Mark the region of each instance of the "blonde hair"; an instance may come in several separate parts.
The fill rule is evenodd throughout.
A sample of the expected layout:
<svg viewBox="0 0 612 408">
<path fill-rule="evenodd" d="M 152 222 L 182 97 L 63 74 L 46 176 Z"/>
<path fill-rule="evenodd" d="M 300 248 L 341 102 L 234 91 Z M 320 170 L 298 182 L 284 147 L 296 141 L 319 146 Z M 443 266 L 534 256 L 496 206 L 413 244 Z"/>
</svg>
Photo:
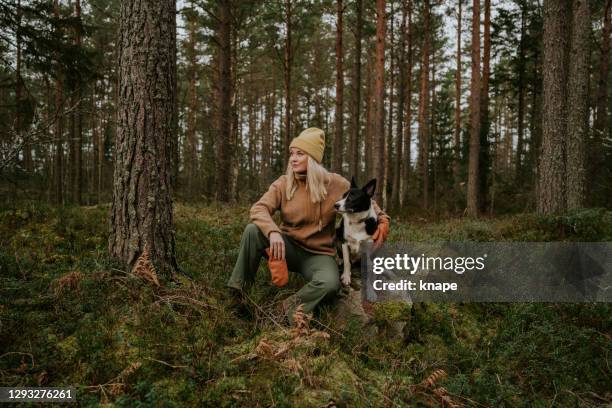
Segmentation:
<svg viewBox="0 0 612 408">
<path fill-rule="evenodd" d="M 320 164 L 309 155 L 308 156 L 306 179 L 306 188 L 313 203 L 321 202 L 327 197 L 327 190 L 325 185 L 329 180 L 329 172 Z M 288 164 L 286 172 L 287 177 L 286 194 L 287 200 L 291 200 L 297 188 L 297 179 L 290 164 Z"/>
</svg>

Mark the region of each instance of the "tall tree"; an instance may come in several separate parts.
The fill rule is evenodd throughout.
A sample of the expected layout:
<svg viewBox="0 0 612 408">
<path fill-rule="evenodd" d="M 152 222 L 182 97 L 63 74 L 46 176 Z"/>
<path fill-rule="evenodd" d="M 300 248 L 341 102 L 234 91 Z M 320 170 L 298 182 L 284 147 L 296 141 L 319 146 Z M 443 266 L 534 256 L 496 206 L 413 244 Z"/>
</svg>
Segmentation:
<svg viewBox="0 0 612 408">
<path fill-rule="evenodd" d="M 173 221 L 173 191 L 171 171 L 172 146 L 175 135 L 174 121 L 176 106 L 176 20 L 174 0 L 146 0 L 139 2 L 124 1 L 121 5 L 119 39 L 119 93 L 117 119 L 117 137 L 112 209 L 110 223 L 109 249 L 110 255 L 133 267 L 137 261 L 154 276 L 170 277 L 177 269 L 175 254 L 175 237 Z"/>
<path fill-rule="evenodd" d="M 604 148 L 603 140 L 609 135 L 608 122 L 608 109 L 609 97 L 608 99 L 610 44 L 612 13 L 612 0 L 607 0 L 604 6 L 604 14 L 603 21 L 597 84 L 595 92 L 596 102 L 595 118 L 593 128 L 593 136 L 589 152 L 589 191 L 593 192 L 596 187 L 609 185 L 610 170 L 604 165 Z"/>
<path fill-rule="evenodd" d="M 585 143 L 588 131 L 589 99 L 588 91 L 589 83 L 591 21 L 588 0 L 572 0 L 573 13 L 570 58 L 572 62 L 569 66 L 568 91 L 568 121 L 566 159 L 567 191 L 567 207 L 570 209 L 582 207 L 584 203 L 585 179 L 584 161 Z"/>
<path fill-rule="evenodd" d="M 342 41 L 343 33 L 343 16 L 344 8 L 342 0 L 337 0 L 337 16 L 336 39 L 336 86 L 335 109 L 335 135 L 333 145 L 333 151 L 332 168 L 335 173 L 342 173 L 343 143 L 343 92 L 344 88 L 343 67 L 343 45 Z"/>
<path fill-rule="evenodd" d="M 216 36 L 218 48 L 217 65 L 217 138 L 216 142 L 217 152 L 216 178 L 217 182 L 216 199 L 222 202 L 228 202 L 232 197 L 232 188 L 228 186 L 227 181 L 231 181 L 232 161 L 232 123 L 233 119 L 232 110 L 232 98 L 233 88 L 231 67 L 232 63 L 231 24 L 231 0 L 219 0 L 217 13 L 218 19 L 218 24 Z"/>
<path fill-rule="evenodd" d="M 198 105 L 197 85 L 198 73 L 196 44 L 197 16 L 194 3 L 192 0 L 190 10 L 187 11 L 186 20 L 188 33 L 187 50 L 187 56 L 189 64 L 188 71 L 189 80 L 188 95 L 189 102 L 186 133 L 187 143 L 187 151 L 185 155 L 185 165 L 187 172 L 187 188 L 191 194 L 193 190 L 197 172 L 197 149 L 196 124 Z"/>
<path fill-rule="evenodd" d="M 430 4 L 429 0 L 423 0 L 423 42 L 421 51 L 422 57 L 420 77 L 419 108 L 418 116 L 419 152 L 418 165 L 422 179 L 423 191 L 423 200 L 422 204 L 424 209 L 429 208 L 429 165 L 428 161 L 429 155 L 429 130 L 430 126 L 429 115 L 429 95 L 430 91 L 429 78 L 429 63 L 431 43 L 430 10 Z"/>
<path fill-rule="evenodd" d="M 490 160 L 489 147 L 489 82 L 490 76 L 491 36 L 490 32 L 491 24 L 490 13 L 491 15 L 491 0 L 484 0 L 483 48 L 481 100 L 480 111 L 480 132 L 479 165 L 478 178 L 479 182 L 478 193 L 478 203 L 480 212 L 486 213 L 488 197 L 488 178 Z"/>
<path fill-rule="evenodd" d="M 400 201 L 400 205 L 404 205 L 408 199 L 408 188 L 411 165 L 412 117 L 412 82 L 414 60 L 413 55 L 413 33 L 412 10 L 413 5 L 412 0 L 407 0 L 408 25 L 407 34 L 407 57 L 408 61 L 407 65 L 406 82 L 405 126 L 403 157 L 403 161 L 404 165 L 400 185 L 401 194 Z"/>
<path fill-rule="evenodd" d="M 454 126 L 454 148 L 453 169 L 455 192 L 459 194 L 460 178 L 460 162 L 461 126 L 461 90 L 462 68 L 461 58 L 462 56 L 461 46 L 462 30 L 462 6 L 463 0 L 458 0 L 458 4 L 456 17 L 457 19 L 456 42 L 456 61 L 455 84 L 455 97 Z"/>
<path fill-rule="evenodd" d="M 363 15 L 363 0 L 355 0 L 355 8 L 356 20 L 354 32 L 355 32 L 355 45 L 352 84 L 351 139 L 350 138 L 349 171 L 350 175 L 358 176 L 360 159 L 359 154 L 360 133 L 361 125 L 361 79 L 362 37 Z"/>
<path fill-rule="evenodd" d="M 55 109 L 54 122 L 55 154 L 55 194 L 56 202 L 60 204 L 64 204 L 63 174 L 64 170 L 63 161 L 63 139 L 62 135 L 63 131 L 62 124 L 62 102 L 63 98 L 62 93 L 62 72 L 59 63 L 55 73 Z M 59 0 L 54 0 L 54 18 L 59 21 L 60 17 L 59 8 Z M 57 35 L 61 36 L 61 29 L 56 25 Z"/>
<path fill-rule="evenodd" d="M 391 207 L 395 208 L 399 208 L 400 202 L 400 180 L 402 176 L 402 161 L 404 160 L 403 149 L 405 128 L 404 125 L 404 110 L 406 90 L 406 73 L 407 67 L 405 67 L 406 53 L 406 43 L 407 31 L 406 26 L 408 14 L 408 0 L 401 0 L 401 6 L 400 41 L 398 62 L 399 76 L 398 90 L 397 125 L 397 130 L 396 143 L 397 148 L 396 157 L 394 161 L 393 182 L 392 190 Z"/>
<path fill-rule="evenodd" d="M 525 92 L 526 88 L 525 84 L 526 68 L 526 49 L 527 7 L 526 0 L 521 0 L 519 4 L 521 9 L 520 35 L 518 53 L 518 85 L 517 129 L 516 167 L 516 173 L 515 178 L 520 186 L 523 178 L 523 162 L 524 140 L 525 102 Z"/>
<path fill-rule="evenodd" d="M 285 156 L 283 162 L 286 166 L 288 159 L 289 145 L 292 137 L 291 132 L 292 97 L 291 91 L 292 71 L 293 60 L 292 41 L 293 17 L 292 0 L 284 0 L 285 35 L 284 56 L 284 77 L 285 99 L 284 132 L 284 140 L 283 151 Z"/>
<path fill-rule="evenodd" d="M 480 65 L 480 0 L 473 0 L 472 27 L 471 68 L 470 113 L 470 134 L 467 191 L 467 212 L 468 216 L 474 217 L 478 215 L 479 208 L 478 204 L 479 172 L 480 129 L 480 104 L 481 88 Z"/>
<path fill-rule="evenodd" d="M 567 128 L 566 107 L 567 54 L 568 40 L 566 30 L 570 15 L 569 8 L 570 0 L 545 0 L 543 6 L 544 27 L 543 40 L 544 45 L 543 116 L 543 130 L 542 149 L 540 158 L 537 203 L 538 212 L 546 214 L 561 213 L 566 209 L 565 193 L 566 172 L 565 165 L 565 133 Z"/>
<path fill-rule="evenodd" d="M 377 17 L 376 30 L 376 55 L 375 74 L 376 78 L 375 83 L 375 100 L 376 112 L 375 121 L 376 121 L 374 138 L 373 155 L 374 173 L 378 181 L 378 187 L 375 194 L 375 199 L 382 207 L 383 203 L 383 187 L 385 184 L 384 176 L 386 163 L 384 159 L 385 140 L 384 121 L 384 93 L 385 89 L 384 80 L 385 44 L 386 19 L 385 12 L 386 0 L 376 0 L 376 13 Z"/>
</svg>

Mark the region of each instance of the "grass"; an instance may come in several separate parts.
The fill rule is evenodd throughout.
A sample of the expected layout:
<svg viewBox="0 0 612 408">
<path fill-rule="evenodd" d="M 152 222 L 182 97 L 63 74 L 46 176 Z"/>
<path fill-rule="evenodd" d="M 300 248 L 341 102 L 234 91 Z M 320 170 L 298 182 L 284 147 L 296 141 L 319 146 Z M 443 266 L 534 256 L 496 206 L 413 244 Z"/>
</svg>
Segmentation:
<svg viewBox="0 0 612 408">
<path fill-rule="evenodd" d="M 338 406 L 493 406 L 497 407 L 600 406 L 610 405 L 612 316 L 609 304 L 429 304 L 424 308 L 416 308 L 409 325 L 419 332 L 418 340 L 408 342 L 384 336 L 365 337 L 355 323 L 339 331 L 328 308 L 324 308 L 309 333 L 297 335 L 278 328 L 269 318 L 268 310 L 303 283 L 293 274 L 288 288 L 278 289 L 269 284 L 269 273 L 263 265 L 250 295 L 253 300 L 250 317 L 239 317 L 226 306 L 223 286 L 236 259 L 240 235 L 249 215 L 246 206 L 176 206 L 177 252 L 180 265 L 196 279 L 192 282 L 155 289 L 106 258 L 108 206 L 54 208 L 29 205 L 0 211 L 0 386 L 77 386 L 79 402 L 84 406 L 104 404 L 121 407 L 226 406 L 324 406 L 332 401 Z M 540 241 L 559 240 L 602 241 L 611 240 L 611 213 L 601 209 L 590 209 L 559 217 L 541 217 L 531 214 L 509 216 L 474 221 L 459 219 L 431 223 L 393 220 L 389 241 L 477 240 Z M 321 330 L 331 337 L 315 334 Z"/>
</svg>

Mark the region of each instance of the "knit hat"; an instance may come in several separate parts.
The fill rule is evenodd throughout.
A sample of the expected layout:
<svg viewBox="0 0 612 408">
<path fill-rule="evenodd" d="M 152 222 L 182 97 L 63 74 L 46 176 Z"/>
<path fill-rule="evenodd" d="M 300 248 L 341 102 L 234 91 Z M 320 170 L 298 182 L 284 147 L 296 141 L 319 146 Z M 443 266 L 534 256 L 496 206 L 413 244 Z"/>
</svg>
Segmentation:
<svg viewBox="0 0 612 408">
<path fill-rule="evenodd" d="M 314 158 L 319 163 L 321 163 L 325 145 L 325 135 L 323 130 L 315 127 L 311 127 L 302 131 L 299 136 L 293 139 L 289 147 L 289 148 L 293 147 L 298 148 L 304 151 Z"/>
</svg>

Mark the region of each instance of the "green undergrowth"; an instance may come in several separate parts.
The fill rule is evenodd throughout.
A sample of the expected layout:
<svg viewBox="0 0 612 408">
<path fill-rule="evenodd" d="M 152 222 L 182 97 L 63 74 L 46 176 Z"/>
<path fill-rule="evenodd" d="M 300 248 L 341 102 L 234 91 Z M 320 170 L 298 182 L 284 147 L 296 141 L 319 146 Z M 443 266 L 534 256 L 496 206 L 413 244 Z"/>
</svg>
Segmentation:
<svg viewBox="0 0 612 408">
<path fill-rule="evenodd" d="M 175 217 L 178 261 L 194 281 L 155 288 L 107 258 L 108 206 L 59 208 L 26 205 L 0 211 L 0 380 L 2 386 L 76 386 L 81 406 L 105 404 L 118 407 L 239 406 L 335 406 L 442 406 L 442 395 L 459 405 L 507 407 L 604 406 L 610 403 L 612 318 L 608 304 L 423 304 L 411 311 L 403 305 L 378 306 L 374 313 L 376 324 L 406 321 L 411 335 L 406 340 L 383 331 L 368 337 L 354 321 L 341 330 L 332 319 L 332 305 L 323 307 L 310 328 L 330 335 L 310 338 L 276 326 L 272 312 L 276 304 L 302 285 L 301 278 L 293 274 L 287 288 L 277 289 L 269 283 L 269 273 L 263 264 L 254 286 L 249 293 L 250 303 L 246 316 L 228 308 L 223 286 L 236 258 L 240 236 L 249 216 L 247 206 L 176 206 Z M 611 212 L 592 208 L 561 217 L 544 217 L 528 214 L 474 221 L 459 219 L 433 223 L 412 220 L 392 221 L 390 242 L 452 240 L 547 241 L 551 240 L 604 241 L 611 238 Z M 423 385 L 429 377 L 435 379 L 433 387 Z"/>
</svg>

